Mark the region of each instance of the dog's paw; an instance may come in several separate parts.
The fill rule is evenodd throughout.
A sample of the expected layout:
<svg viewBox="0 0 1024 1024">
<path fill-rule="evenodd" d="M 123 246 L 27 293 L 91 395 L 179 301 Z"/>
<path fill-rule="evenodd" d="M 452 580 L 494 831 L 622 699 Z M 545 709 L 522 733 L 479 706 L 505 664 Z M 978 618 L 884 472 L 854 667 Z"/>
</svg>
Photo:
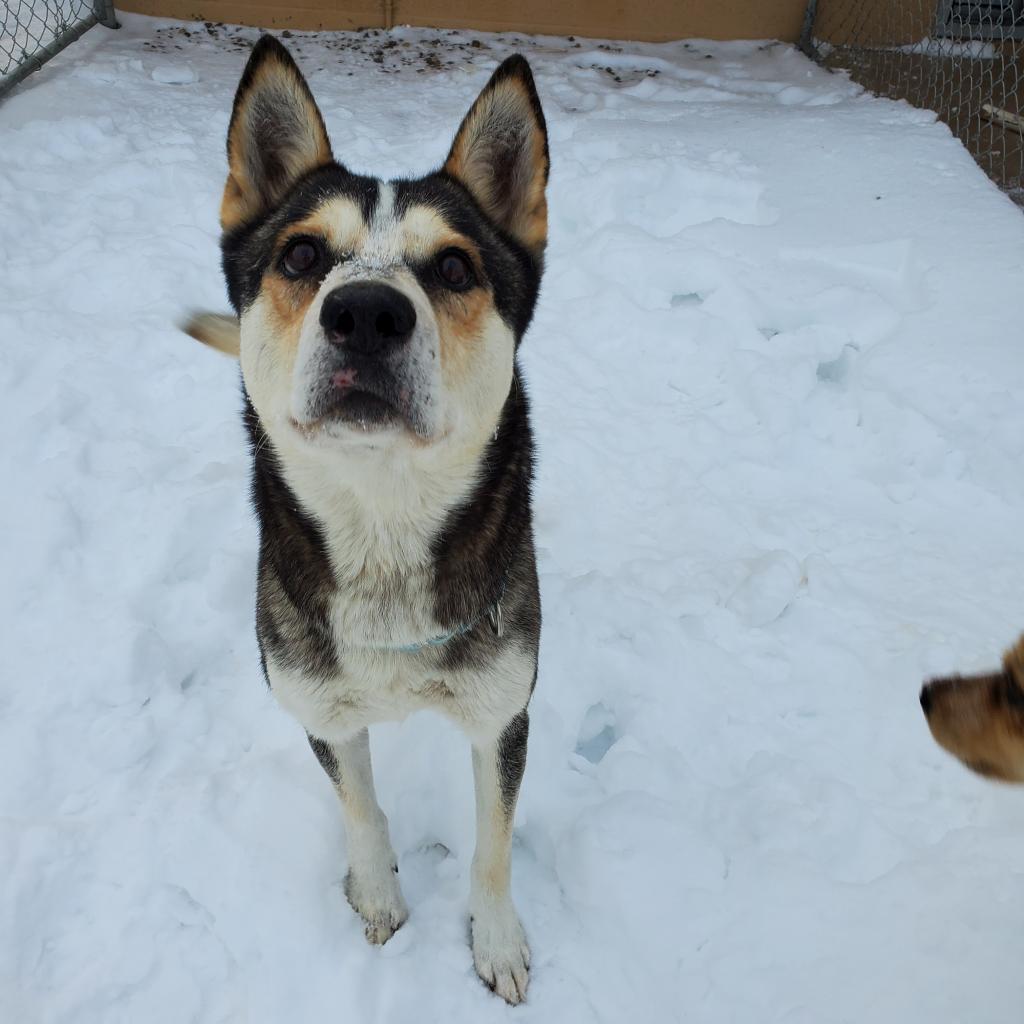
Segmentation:
<svg viewBox="0 0 1024 1024">
<path fill-rule="evenodd" d="M 349 903 L 364 921 L 366 938 L 371 944 L 380 945 L 386 943 L 408 918 L 408 909 L 400 888 L 396 869 L 386 867 L 357 873 L 350 870 L 345 879 L 344 890 Z"/>
<path fill-rule="evenodd" d="M 483 982 L 511 1005 L 517 1005 L 525 999 L 529 978 L 530 950 L 521 924 L 510 902 L 503 906 L 482 912 L 474 912 L 471 921 L 471 943 L 475 968 Z"/>
</svg>

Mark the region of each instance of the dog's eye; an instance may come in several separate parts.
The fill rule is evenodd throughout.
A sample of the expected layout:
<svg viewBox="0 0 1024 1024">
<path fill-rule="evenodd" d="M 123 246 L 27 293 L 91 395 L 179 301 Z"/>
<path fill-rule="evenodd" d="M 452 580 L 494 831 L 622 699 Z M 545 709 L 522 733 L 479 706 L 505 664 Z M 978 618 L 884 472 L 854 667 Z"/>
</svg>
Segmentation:
<svg viewBox="0 0 1024 1024">
<path fill-rule="evenodd" d="M 281 266 L 286 275 L 292 277 L 300 277 L 309 274 L 319 265 L 321 258 L 320 248 L 312 241 L 307 239 L 299 239 L 291 243 L 285 250 L 281 259 Z"/>
<path fill-rule="evenodd" d="M 446 250 L 437 257 L 437 272 L 444 284 L 454 290 L 467 290 L 474 282 L 474 276 L 472 267 L 467 257 L 456 250 Z"/>
</svg>

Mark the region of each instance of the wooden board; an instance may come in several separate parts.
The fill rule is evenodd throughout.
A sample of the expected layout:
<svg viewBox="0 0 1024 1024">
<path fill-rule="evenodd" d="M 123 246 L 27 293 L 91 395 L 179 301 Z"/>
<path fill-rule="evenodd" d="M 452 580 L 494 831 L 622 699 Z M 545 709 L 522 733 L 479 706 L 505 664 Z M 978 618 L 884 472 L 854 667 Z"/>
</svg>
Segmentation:
<svg viewBox="0 0 1024 1024">
<path fill-rule="evenodd" d="M 121 10 L 162 17 L 303 30 L 385 27 L 402 24 L 425 26 L 656 41 L 681 38 L 797 40 L 805 6 L 804 0 L 566 0 L 522 0 L 516 4 L 495 0 L 124 0 L 115 6 Z"/>
<path fill-rule="evenodd" d="M 337 0 L 297 0 L 293 3 L 279 0 L 158 0 L 124 0 L 115 4 L 117 10 L 154 16 L 187 20 L 220 22 L 231 24 L 280 29 L 287 28 L 299 30 L 337 30 L 385 26 L 384 5 L 378 0 L 366 0 L 342 3 Z"/>
</svg>

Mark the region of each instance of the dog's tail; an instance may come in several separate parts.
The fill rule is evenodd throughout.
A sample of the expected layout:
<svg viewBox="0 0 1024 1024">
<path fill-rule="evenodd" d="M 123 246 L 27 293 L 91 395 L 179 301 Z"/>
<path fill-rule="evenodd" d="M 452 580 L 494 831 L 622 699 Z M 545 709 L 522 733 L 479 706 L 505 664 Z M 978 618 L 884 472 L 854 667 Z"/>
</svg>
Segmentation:
<svg viewBox="0 0 1024 1024">
<path fill-rule="evenodd" d="M 240 326 L 237 317 L 230 315 L 205 312 L 191 313 L 186 319 L 179 323 L 180 328 L 188 335 L 216 350 L 238 359 L 240 348 Z"/>
</svg>

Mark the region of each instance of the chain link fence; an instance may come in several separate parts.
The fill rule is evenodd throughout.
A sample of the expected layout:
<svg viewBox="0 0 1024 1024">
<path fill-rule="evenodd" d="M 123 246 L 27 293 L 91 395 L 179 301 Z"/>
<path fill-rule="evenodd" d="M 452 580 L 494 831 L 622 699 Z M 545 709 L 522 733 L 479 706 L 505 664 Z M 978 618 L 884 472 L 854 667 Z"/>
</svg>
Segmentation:
<svg viewBox="0 0 1024 1024">
<path fill-rule="evenodd" d="M 854 80 L 875 93 L 935 111 L 964 144 L 987 174 L 1017 202 L 1024 205 L 1024 27 L 1024 0 L 810 0 L 801 43 L 806 53 L 826 67 L 846 69 Z"/>
<path fill-rule="evenodd" d="M 94 25 L 101 24 L 111 28 L 117 27 L 112 0 L 3 0 L 3 20 L 0 26 L 0 97 L 10 91 L 14 86 Z"/>
</svg>

